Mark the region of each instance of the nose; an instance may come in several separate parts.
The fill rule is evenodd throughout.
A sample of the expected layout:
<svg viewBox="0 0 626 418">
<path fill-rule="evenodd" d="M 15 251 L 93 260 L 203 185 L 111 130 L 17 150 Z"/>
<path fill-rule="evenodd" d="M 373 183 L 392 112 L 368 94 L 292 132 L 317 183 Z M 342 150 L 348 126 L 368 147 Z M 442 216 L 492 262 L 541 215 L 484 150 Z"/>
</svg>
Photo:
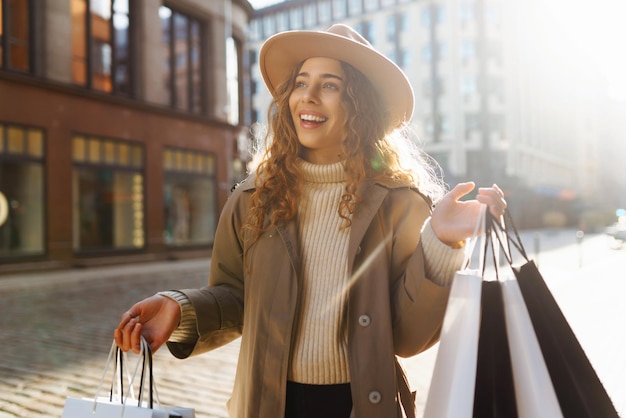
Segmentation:
<svg viewBox="0 0 626 418">
<path fill-rule="evenodd" d="M 312 103 L 316 103 L 318 99 L 317 87 L 314 85 L 309 85 L 305 90 L 302 98 L 303 102 Z"/>
</svg>

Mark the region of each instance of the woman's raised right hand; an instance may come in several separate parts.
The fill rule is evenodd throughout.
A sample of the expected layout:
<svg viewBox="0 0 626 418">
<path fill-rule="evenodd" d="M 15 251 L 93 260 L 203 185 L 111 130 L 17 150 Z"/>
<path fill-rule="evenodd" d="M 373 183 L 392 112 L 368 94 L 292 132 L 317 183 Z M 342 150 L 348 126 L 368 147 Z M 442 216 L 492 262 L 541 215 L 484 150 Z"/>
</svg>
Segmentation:
<svg viewBox="0 0 626 418">
<path fill-rule="evenodd" d="M 150 346 L 152 352 L 156 352 L 168 339 L 174 330 L 178 327 L 181 317 L 181 313 L 179 305 L 175 300 L 161 295 L 154 295 L 139 302 L 132 306 L 128 311 L 123 314 L 120 322 L 114 333 L 114 339 L 118 347 L 126 352 L 132 349 L 135 353 L 139 353 L 140 349 L 140 336 L 144 337 Z"/>
</svg>

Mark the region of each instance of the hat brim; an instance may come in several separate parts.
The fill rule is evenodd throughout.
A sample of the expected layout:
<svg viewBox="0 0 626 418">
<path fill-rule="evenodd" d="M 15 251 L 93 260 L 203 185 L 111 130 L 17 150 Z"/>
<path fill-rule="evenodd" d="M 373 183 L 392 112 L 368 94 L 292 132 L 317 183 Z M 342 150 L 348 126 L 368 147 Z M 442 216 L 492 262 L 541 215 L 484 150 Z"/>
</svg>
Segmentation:
<svg viewBox="0 0 626 418">
<path fill-rule="evenodd" d="M 280 33 L 268 38 L 261 48 L 259 58 L 260 70 L 266 85 L 272 95 L 276 96 L 278 86 L 289 77 L 290 73 L 297 64 L 309 58 L 316 57 L 325 57 L 339 60 L 350 64 L 364 75 L 371 83 L 387 106 L 390 117 L 390 127 L 394 128 L 411 119 L 414 106 L 414 97 L 412 88 L 403 71 L 393 62 L 369 46 L 354 41 L 343 36 L 332 33 L 315 31 L 289 31 Z"/>
</svg>

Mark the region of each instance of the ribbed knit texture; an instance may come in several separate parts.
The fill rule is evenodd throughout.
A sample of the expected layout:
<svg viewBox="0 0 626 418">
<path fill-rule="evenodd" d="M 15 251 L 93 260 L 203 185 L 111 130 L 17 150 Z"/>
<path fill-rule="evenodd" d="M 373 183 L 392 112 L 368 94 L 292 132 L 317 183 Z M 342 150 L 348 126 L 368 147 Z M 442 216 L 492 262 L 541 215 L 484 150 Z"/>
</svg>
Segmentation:
<svg viewBox="0 0 626 418">
<path fill-rule="evenodd" d="M 181 319 L 178 327 L 177 327 L 169 338 L 169 341 L 174 342 L 185 342 L 192 341 L 198 336 L 197 327 L 197 320 L 196 313 L 189 299 L 181 292 L 174 290 L 169 291 L 164 291 L 158 292 L 158 294 L 174 300 L 178 303 L 181 310 Z"/>
<path fill-rule="evenodd" d="M 302 264 L 300 294 L 300 306 L 296 324 L 296 334 L 288 377 L 291 381 L 310 384 L 333 384 L 350 382 L 346 334 L 344 319 L 347 296 L 348 273 L 347 264 L 347 252 L 349 233 L 349 228 L 341 228 L 345 221 L 339 216 L 338 207 L 345 187 L 343 165 L 339 163 L 328 165 L 316 165 L 302 161 L 301 166 L 304 176 L 298 214 L 298 229 Z"/>
<path fill-rule="evenodd" d="M 430 217 L 424 224 L 421 234 L 421 238 L 424 256 L 425 270 L 426 277 L 438 284 L 443 286 L 447 286 L 451 285 L 455 272 L 463 267 L 466 262 L 466 247 L 454 249 L 440 241 L 432 229 L 430 222 Z"/>
</svg>

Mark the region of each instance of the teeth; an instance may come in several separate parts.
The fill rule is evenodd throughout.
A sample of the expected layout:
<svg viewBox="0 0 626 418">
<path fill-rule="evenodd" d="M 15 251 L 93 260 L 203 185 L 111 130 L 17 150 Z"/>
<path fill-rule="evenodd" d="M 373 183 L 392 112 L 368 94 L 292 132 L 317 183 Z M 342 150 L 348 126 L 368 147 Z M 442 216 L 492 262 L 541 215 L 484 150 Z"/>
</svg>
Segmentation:
<svg viewBox="0 0 626 418">
<path fill-rule="evenodd" d="M 301 115 L 300 116 L 301 120 L 316 122 L 325 122 L 327 118 L 307 114 L 303 114 Z"/>
</svg>

